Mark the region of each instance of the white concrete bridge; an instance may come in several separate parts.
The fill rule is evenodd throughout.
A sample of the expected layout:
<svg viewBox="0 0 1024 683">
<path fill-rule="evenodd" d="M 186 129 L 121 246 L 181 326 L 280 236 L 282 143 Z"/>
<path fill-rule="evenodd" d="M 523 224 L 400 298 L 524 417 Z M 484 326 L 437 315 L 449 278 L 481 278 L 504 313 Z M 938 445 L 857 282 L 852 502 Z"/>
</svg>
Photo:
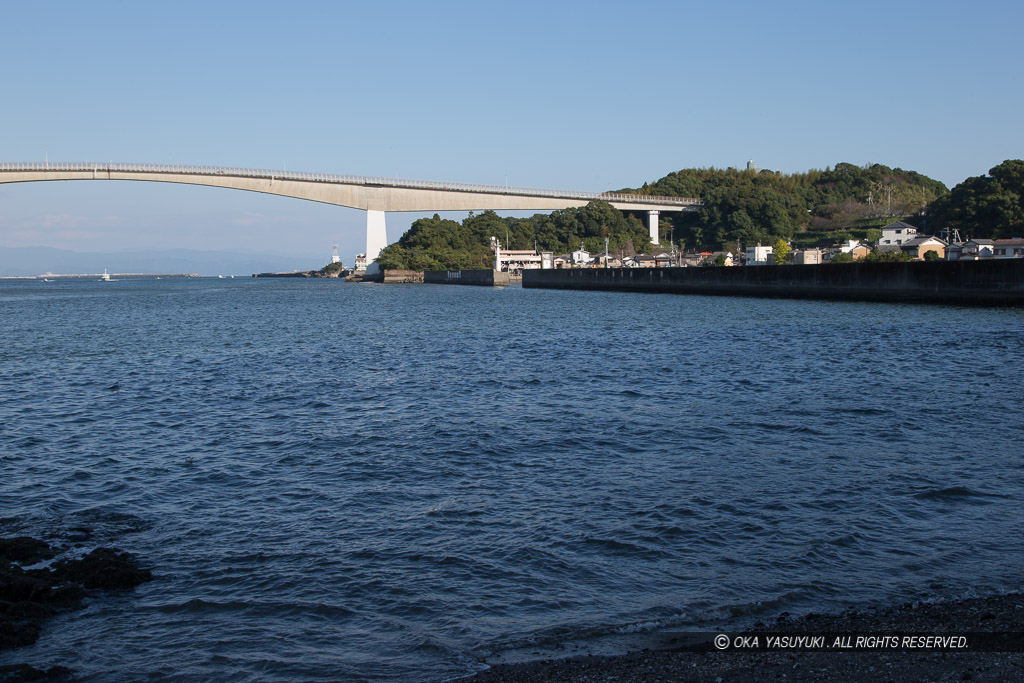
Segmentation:
<svg viewBox="0 0 1024 683">
<path fill-rule="evenodd" d="M 409 180 L 255 169 L 200 166 L 120 163 L 62 162 L 0 163 L 0 183 L 76 180 L 119 180 L 164 182 L 219 187 L 273 194 L 365 210 L 367 215 L 366 254 L 368 263 L 373 261 L 387 244 L 385 212 L 423 212 L 501 210 L 553 210 L 581 206 L 592 200 L 604 201 L 619 209 L 648 212 L 648 226 L 652 242 L 658 244 L 658 217 L 662 211 L 698 211 L 702 206 L 700 199 L 611 193 L 597 193 Z"/>
</svg>

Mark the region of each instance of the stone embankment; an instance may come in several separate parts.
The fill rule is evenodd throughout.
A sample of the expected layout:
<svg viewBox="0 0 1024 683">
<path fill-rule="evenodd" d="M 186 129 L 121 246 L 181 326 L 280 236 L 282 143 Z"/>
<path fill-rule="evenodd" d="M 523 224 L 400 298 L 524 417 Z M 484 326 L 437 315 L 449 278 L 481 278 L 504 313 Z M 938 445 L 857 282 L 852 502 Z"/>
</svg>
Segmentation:
<svg viewBox="0 0 1024 683">
<path fill-rule="evenodd" d="M 480 286 L 509 286 L 510 278 L 507 272 L 483 269 L 484 270 L 463 270 L 429 271 L 424 272 L 423 281 L 427 284 L 446 284 Z"/>
<path fill-rule="evenodd" d="M 329 279 L 340 278 L 345 278 L 349 275 L 351 271 L 345 270 L 335 270 L 331 271 L 319 270 L 309 270 L 305 271 L 271 272 L 253 274 L 252 278 L 325 278 Z"/>
<path fill-rule="evenodd" d="M 423 283 L 428 284 L 448 284 L 482 286 L 506 286 L 510 284 L 510 279 L 508 273 L 489 270 L 463 270 L 429 271 L 395 270 L 386 269 L 370 275 L 360 274 L 353 274 L 346 278 L 349 281 L 372 282 L 390 284 Z"/>
<path fill-rule="evenodd" d="M 990 305 L 1024 305 L 1024 259 L 1000 259 L 985 261 L 956 261 L 728 267 L 601 269 L 570 269 L 528 270 L 523 272 L 523 288 L 537 288 L 645 292 L 786 298 L 796 298 Z"/>
<path fill-rule="evenodd" d="M 391 284 L 423 283 L 423 271 L 403 270 L 390 269 L 388 270 L 381 270 L 373 274 L 359 273 L 354 273 L 346 277 L 346 281 L 367 282 Z"/>
</svg>

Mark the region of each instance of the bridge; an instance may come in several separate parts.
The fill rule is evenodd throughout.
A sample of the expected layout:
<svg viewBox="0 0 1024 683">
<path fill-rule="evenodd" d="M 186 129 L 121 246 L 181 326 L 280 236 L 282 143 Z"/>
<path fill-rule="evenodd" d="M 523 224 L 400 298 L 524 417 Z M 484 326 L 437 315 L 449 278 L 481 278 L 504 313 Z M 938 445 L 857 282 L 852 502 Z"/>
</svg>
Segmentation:
<svg viewBox="0 0 1024 683">
<path fill-rule="evenodd" d="M 581 206 L 593 200 L 604 201 L 621 210 L 647 211 L 651 241 L 658 245 L 658 217 L 662 211 L 698 211 L 702 206 L 700 199 L 615 193 L 599 193 L 471 184 L 241 168 L 127 163 L 57 162 L 0 163 L 0 183 L 82 180 L 119 180 L 163 182 L 229 188 L 284 196 L 364 210 L 367 214 L 366 249 L 367 263 L 373 262 L 387 244 L 385 212 L 424 212 L 502 210 L 555 210 Z"/>
</svg>

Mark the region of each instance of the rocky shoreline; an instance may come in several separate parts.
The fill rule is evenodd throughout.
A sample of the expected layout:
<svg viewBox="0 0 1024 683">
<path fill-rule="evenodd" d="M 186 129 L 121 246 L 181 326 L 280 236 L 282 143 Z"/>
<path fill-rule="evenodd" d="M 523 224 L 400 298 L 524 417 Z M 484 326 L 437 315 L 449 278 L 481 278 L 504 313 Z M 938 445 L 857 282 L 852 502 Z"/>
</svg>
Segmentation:
<svg viewBox="0 0 1024 683">
<path fill-rule="evenodd" d="M 11 538 L 0 538 L 0 652 L 35 643 L 45 622 L 60 612 L 79 607 L 84 598 L 96 591 L 129 589 L 151 579 L 151 572 L 138 566 L 136 559 L 128 553 L 105 547 L 96 548 L 79 557 L 61 557 L 63 550 L 35 538 L 23 536 Z M 12 681 L 54 679 L 70 676 L 72 672 L 63 666 L 54 666 L 44 671 L 23 664 L 0 667 L 0 681 Z"/>
<path fill-rule="evenodd" d="M 497 665 L 468 679 L 474 683 L 522 683 L 559 681 L 617 683 L 660 681 L 734 681 L 742 683 L 805 680 L 834 682 L 865 681 L 997 681 L 1014 682 L 1024 680 L 1024 593 L 930 603 L 914 603 L 868 611 L 850 611 L 832 615 L 811 614 L 794 619 L 783 613 L 771 624 L 757 623 L 742 633 L 752 635 L 769 633 L 855 633 L 880 635 L 898 633 L 967 634 L 996 633 L 1005 635 L 1001 651 L 985 652 L 924 650 L 743 652 L 732 649 L 718 652 L 709 641 L 704 648 L 644 651 L 609 657 L 593 656 Z"/>
<path fill-rule="evenodd" d="M 498 664 L 466 680 L 482 683 L 569 681 L 573 682 L 732 681 L 743 683 L 802 680 L 827 681 L 1024 681 L 1024 593 L 1008 594 L 940 602 L 916 602 L 893 607 L 826 615 L 812 613 L 795 619 L 784 613 L 769 623 L 759 622 L 729 637 L 791 634 L 924 634 L 949 635 L 989 633 L 1000 634 L 999 646 L 990 651 L 881 649 L 873 651 L 833 651 L 817 649 L 760 651 L 716 650 L 709 635 L 695 644 L 685 633 L 665 634 L 653 641 L 651 649 L 615 656 L 587 656 L 509 664 Z M 133 555 L 103 546 L 80 556 L 65 556 L 62 549 L 30 537 L 0 538 L 0 652 L 35 643 L 45 622 L 60 612 L 79 607 L 84 598 L 96 591 L 129 589 L 151 579 L 151 571 L 140 567 Z M 62 680 L 73 677 L 73 671 L 59 665 L 43 670 L 24 664 L 0 666 L 0 681 Z M 687 641 L 686 648 L 673 644 Z"/>
</svg>

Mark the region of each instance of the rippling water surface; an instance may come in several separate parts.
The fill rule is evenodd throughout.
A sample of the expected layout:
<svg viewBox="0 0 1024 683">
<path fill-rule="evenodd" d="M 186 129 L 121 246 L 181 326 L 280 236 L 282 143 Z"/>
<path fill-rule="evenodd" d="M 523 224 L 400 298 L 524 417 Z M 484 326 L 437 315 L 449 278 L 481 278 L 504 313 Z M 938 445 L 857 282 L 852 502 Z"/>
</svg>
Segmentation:
<svg viewBox="0 0 1024 683">
<path fill-rule="evenodd" d="M 113 544 L 137 554 L 156 577 L 130 593 L 101 596 L 49 623 L 37 646 L 0 654 L 0 663 L 66 664 L 87 679 L 165 677 L 170 680 L 444 680 L 481 669 L 483 658 L 600 643 L 627 633 L 711 628 L 778 614 L 1022 588 L 1024 584 L 1024 448 L 1024 311 L 463 287 L 355 285 L 332 281 L 204 280 L 0 282 L 0 535 L 34 534 L 71 548 Z"/>
</svg>

